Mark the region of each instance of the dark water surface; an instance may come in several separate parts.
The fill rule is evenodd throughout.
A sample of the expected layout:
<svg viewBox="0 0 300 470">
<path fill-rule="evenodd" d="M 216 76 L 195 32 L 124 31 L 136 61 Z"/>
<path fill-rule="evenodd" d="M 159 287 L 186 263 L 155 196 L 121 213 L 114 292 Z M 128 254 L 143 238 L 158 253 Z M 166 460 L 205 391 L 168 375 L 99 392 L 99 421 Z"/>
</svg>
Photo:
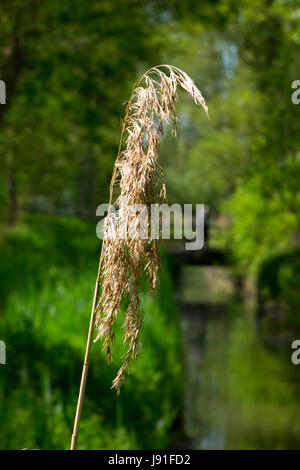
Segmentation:
<svg viewBox="0 0 300 470">
<path fill-rule="evenodd" d="M 185 360 L 185 385 L 184 430 L 192 448 L 201 449 L 300 449 L 300 366 L 293 365 L 291 361 L 291 342 L 298 337 L 294 331 L 289 331 L 277 345 L 276 336 L 283 333 L 279 329 L 266 335 L 260 333 L 255 316 L 255 309 L 251 302 L 237 304 L 234 298 L 234 285 L 229 268 L 216 268 L 187 266 L 182 269 L 181 286 L 179 301 L 184 342 Z"/>
</svg>

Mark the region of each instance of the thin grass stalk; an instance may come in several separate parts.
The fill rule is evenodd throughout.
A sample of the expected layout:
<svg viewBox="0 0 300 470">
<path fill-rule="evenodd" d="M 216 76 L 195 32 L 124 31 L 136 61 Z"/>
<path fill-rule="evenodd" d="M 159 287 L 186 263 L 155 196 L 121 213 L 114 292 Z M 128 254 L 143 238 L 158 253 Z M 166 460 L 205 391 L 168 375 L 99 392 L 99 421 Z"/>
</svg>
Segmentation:
<svg viewBox="0 0 300 470">
<path fill-rule="evenodd" d="M 95 286 L 90 320 L 83 366 L 79 391 L 75 415 L 70 450 L 76 450 L 82 410 L 83 406 L 88 370 L 89 364 L 90 352 L 92 341 L 94 325 L 95 325 L 96 309 L 101 281 L 100 282 L 104 250 L 103 249 L 104 241 L 103 239 L 98 268 L 98 272 Z M 114 168 L 110 184 L 110 191 L 109 206 L 112 202 L 116 175 L 116 166 Z M 125 120 L 123 121 L 120 142 L 116 162 L 120 156 L 125 128 Z"/>
<path fill-rule="evenodd" d="M 168 65 L 160 65 L 150 69 L 135 83 L 131 97 L 126 106 L 118 152 L 111 178 L 109 208 L 113 205 L 119 207 L 119 232 L 124 233 L 129 219 L 136 232 L 137 221 L 128 215 L 128 206 L 143 203 L 149 209 L 153 202 L 160 203 L 166 199 L 165 186 L 162 181 L 159 196 L 155 194 L 155 179 L 161 172 L 157 159 L 159 143 L 164 130 L 163 124 L 171 119 L 175 136 L 177 118 L 175 112 L 175 104 L 177 100 L 177 88 L 181 87 L 191 95 L 196 104 L 201 104 L 208 117 L 208 110 L 201 93 L 187 74 L 176 67 Z M 137 358 L 141 322 L 139 293 L 140 287 L 140 277 L 143 270 L 147 272 L 152 291 L 155 290 L 159 260 L 157 240 L 153 239 L 141 240 L 137 238 L 124 242 L 120 236 L 114 240 L 107 229 L 102 245 L 94 294 L 85 354 L 71 442 L 71 451 L 76 448 L 87 378 L 93 331 L 95 324 L 98 332 L 95 342 L 100 338 L 104 339 L 104 345 L 109 362 L 111 358 L 111 344 L 114 338 L 113 326 L 117 316 L 123 294 L 126 293 L 130 300 L 125 316 L 125 325 L 124 343 L 129 345 L 124 361 L 113 383 L 118 393 L 125 378 L 125 372 L 129 367 L 131 360 Z M 114 189 L 119 175 L 120 193 L 114 202 Z M 100 284 L 103 292 L 98 300 Z M 146 82 L 146 88 L 140 87 L 142 81 Z M 167 69 L 169 76 L 162 72 L 162 68 Z M 110 222 L 110 208 L 106 220 Z M 125 140 L 125 150 L 122 149 Z"/>
</svg>

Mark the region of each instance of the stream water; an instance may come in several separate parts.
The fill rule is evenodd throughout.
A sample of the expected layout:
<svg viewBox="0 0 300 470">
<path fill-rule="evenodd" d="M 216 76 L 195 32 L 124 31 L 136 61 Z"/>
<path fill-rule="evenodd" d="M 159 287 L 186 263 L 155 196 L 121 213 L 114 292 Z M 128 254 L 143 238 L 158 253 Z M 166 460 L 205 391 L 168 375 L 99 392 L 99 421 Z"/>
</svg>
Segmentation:
<svg viewBox="0 0 300 470">
<path fill-rule="evenodd" d="M 185 382 L 184 431 L 191 448 L 202 449 L 300 449 L 300 366 L 293 365 L 291 361 L 291 343 L 297 337 L 293 331 L 287 332 L 283 337 L 281 328 L 276 329 L 266 337 L 260 333 L 255 316 L 255 310 L 250 301 L 236 304 L 233 279 L 229 268 L 186 266 L 182 268 L 179 298 L 179 302 L 185 354 Z M 279 334 L 282 340 L 277 341 Z"/>
</svg>

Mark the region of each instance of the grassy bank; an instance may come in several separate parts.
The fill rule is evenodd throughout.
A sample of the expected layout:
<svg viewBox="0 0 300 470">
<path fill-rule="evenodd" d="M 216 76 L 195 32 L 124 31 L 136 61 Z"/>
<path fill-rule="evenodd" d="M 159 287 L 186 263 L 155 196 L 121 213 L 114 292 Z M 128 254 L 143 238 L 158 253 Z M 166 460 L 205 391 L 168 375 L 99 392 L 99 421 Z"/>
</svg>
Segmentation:
<svg viewBox="0 0 300 470">
<path fill-rule="evenodd" d="M 31 216 L 25 218 L 23 224 L 2 234 L 0 245 L 1 266 L 0 279 L 2 302 L 0 324 L 0 338 L 6 342 L 8 363 L 0 368 L 0 449 L 24 448 L 67 449 L 69 444 L 78 389 L 99 251 L 99 242 L 95 236 L 95 228 L 74 219 Z M 164 262 L 159 288 L 154 298 L 145 291 L 142 301 L 145 314 L 139 359 L 132 367 L 119 398 L 110 387 L 124 353 L 121 338 L 122 317 L 120 318 L 111 367 L 107 365 L 105 354 L 101 352 L 98 343 L 93 347 L 78 447 L 84 449 L 116 449 L 163 448 L 168 446 L 174 425 L 181 412 L 181 344 L 178 317 L 173 298 L 172 284 Z"/>
</svg>

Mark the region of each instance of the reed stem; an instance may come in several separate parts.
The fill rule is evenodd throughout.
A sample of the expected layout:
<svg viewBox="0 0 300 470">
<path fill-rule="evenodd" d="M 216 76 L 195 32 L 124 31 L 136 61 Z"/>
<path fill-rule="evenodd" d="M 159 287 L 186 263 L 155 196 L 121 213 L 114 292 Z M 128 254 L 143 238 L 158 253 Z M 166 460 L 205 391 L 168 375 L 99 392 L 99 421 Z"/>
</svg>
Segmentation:
<svg viewBox="0 0 300 470">
<path fill-rule="evenodd" d="M 104 240 L 103 242 L 100 257 L 98 268 L 98 272 L 95 287 L 89 327 L 86 347 L 83 365 L 80 385 L 75 416 L 70 450 L 76 450 L 80 423 L 83 404 L 88 371 L 90 354 L 93 332 L 95 321 L 96 309 L 100 285 L 101 271 L 104 249 L 103 251 Z M 125 118 L 123 122 L 119 147 L 116 162 L 117 162 L 120 156 L 125 129 L 125 125 L 128 113 L 128 107 L 127 105 L 126 110 Z M 116 177 L 116 167 L 114 166 L 113 172 L 110 184 L 110 190 L 109 207 L 112 204 L 114 188 Z"/>
<path fill-rule="evenodd" d="M 98 274 L 95 287 L 91 314 L 86 347 L 85 355 L 83 365 L 81 380 L 78 398 L 74 424 L 70 450 L 76 450 L 79 428 L 84 397 L 89 363 L 89 359 L 92 340 L 93 331 L 95 320 L 95 311 L 98 297 L 100 282 L 100 276 L 102 260 L 102 250 L 99 263 Z"/>
</svg>

